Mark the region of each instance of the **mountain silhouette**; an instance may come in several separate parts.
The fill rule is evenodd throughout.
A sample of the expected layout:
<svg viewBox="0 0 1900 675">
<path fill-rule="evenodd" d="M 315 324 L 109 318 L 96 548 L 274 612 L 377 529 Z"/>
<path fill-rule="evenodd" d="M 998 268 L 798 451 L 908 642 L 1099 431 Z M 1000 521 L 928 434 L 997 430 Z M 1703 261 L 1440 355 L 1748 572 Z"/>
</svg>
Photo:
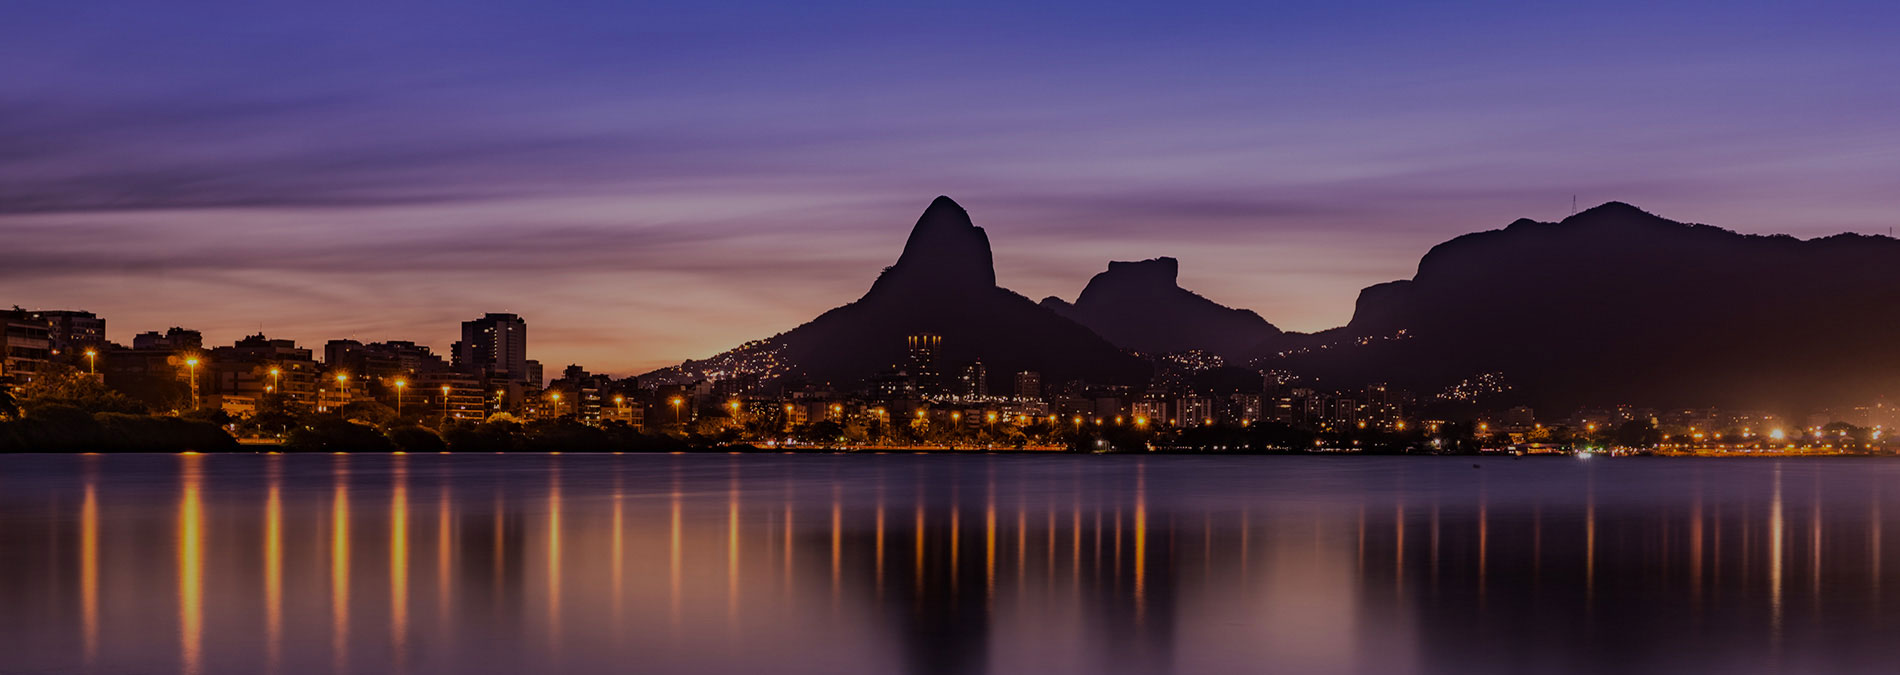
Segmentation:
<svg viewBox="0 0 1900 675">
<path fill-rule="evenodd" d="M 1135 384 L 1146 380 L 1148 366 L 1082 326 L 996 284 L 988 236 L 953 199 L 936 197 L 916 223 L 897 262 L 882 273 L 863 298 L 831 310 L 794 329 L 707 359 L 648 374 L 663 381 L 717 376 L 758 376 L 763 382 L 794 378 L 849 387 L 906 362 L 906 336 L 926 332 L 942 337 L 937 369 L 949 375 L 963 364 L 981 360 L 990 376 L 991 391 L 1008 391 L 1004 385 L 1017 371 L 1039 371 L 1048 384 L 1079 379 L 1094 382 Z"/>
<path fill-rule="evenodd" d="M 1178 263 L 1174 258 L 1162 257 L 1138 262 L 1110 262 L 1107 270 L 1093 277 L 1073 305 L 1053 296 L 1042 300 L 1042 305 L 1087 327 L 1119 347 L 1140 352 L 1157 353 L 1205 350 L 1229 359 L 1243 359 L 1267 341 L 1281 334 L 1280 330 L 1250 310 L 1228 308 L 1178 286 Z"/>
<path fill-rule="evenodd" d="M 1422 258 L 1414 278 L 1369 287 L 1360 294 L 1352 321 L 1342 329 L 1279 338 L 1255 364 L 1314 377 L 1333 388 L 1386 380 L 1425 394 L 1481 373 L 1499 373 L 1514 386 L 1513 397 L 1538 406 L 1610 405 L 1757 407 L 1786 412 L 1833 405 L 1862 404 L 1890 391 L 1900 368 L 1900 291 L 1900 240 L 1849 234 L 1803 241 L 1786 235 L 1758 236 L 1669 220 L 1614 201 L 1554 223 L 1519 220 L 1502 229 L 1465 235 L 1436 246 Z"/>
</svg>

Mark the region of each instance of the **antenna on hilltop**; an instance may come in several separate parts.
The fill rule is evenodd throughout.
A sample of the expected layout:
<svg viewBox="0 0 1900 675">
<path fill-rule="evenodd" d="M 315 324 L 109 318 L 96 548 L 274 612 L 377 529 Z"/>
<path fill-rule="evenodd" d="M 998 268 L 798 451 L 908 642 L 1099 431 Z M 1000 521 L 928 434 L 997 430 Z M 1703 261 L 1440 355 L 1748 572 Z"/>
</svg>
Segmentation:
<svg viewBox="0 0 1900 675">
<path fill-rule="evenodd" d="M 1577 211 L 1577 196 L 1573 193 L 1572 200 L 1572 216 L 1576 215 Z"/>
</svg>

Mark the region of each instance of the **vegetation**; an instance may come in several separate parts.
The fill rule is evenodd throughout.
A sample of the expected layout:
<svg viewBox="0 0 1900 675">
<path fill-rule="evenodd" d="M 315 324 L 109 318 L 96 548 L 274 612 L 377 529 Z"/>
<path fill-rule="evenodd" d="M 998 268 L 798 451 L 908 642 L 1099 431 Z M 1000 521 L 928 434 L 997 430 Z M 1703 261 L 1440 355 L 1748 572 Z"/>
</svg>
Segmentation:
<svg viewBox="0 0 1900 675">
<path fill-rule="evenodd" d="M 180 417 L 104 412 L 92 413 L 75 406 L 41 403 L 19 418 L 0 421 L 0 452 L 129 452 L 228 451 L 237 449 L 238 443 L 220 427 L 212 423 Z"/>
</svg>

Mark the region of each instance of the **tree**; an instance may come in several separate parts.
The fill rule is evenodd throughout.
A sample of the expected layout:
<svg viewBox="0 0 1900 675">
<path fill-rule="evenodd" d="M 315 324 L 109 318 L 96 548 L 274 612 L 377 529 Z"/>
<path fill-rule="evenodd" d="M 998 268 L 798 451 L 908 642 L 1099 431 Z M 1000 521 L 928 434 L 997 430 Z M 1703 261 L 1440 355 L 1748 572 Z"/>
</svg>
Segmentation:
<svg viewBox="0 0 1900 675">
<path fill-rule="evenodd" d="M 408 452 L 439 452 L 447 450 L 448 446 L 440 435 L 429 429 L 418 426 L 402 426 L 390 430 L 386 434 L 390 440 L 398 449 Z"/>
<path fill-rule="evenodd" d="M 69 406 L 90 413 L 108 412 L 134 414 L 147 412 L 143 406 L 106 386 L 95 376 L 80 372 L 68 366 L 56 365 L 41 373 L 30 382 L 20 387 L 15 395 L 17 407 L 31 416 L 35 410 L 51 406 Z"/>
<path fill-rule="evenodd" d="M 1656 446 L 1661 440 L 1661 435 L 1658 429 L 1645 420 L 1631 420 L 1619 426 L 1613 435 L 1613 440 L 1616 445 L 1632 448 L 1648 448 Z"/>
<path fill-rule="evenodd" d="M 286 440 L 285 449 L 294 452 L 373 452 L 388 451 L 393 447 L 388 438 L 372 427 L 336 418 L 330 418 L 317 421 L 310 426 L 294 430 Z"/>
<path fill-rule="evenodd" d="M 0 420 L 19 416 L 19 409 L 9 388 L 4 386 L 0 386 Z"/>
<path fill-rule="evenodd" d="M 396 421 L 396 415 L 393 409 L 388 406 L 376 401 L 357 401 L 343 406 L 340 412 L 342 417 L 347 420 L 367 423 L 380 427 L 387 427 Z"/>
</svg>

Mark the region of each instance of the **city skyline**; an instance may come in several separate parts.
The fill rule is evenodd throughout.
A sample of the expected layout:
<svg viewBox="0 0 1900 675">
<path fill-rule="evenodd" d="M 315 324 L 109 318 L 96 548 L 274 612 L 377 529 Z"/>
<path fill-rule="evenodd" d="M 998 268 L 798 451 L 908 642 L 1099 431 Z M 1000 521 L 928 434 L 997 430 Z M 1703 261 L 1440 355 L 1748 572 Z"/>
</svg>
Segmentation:
<svg viewBox="0 0 1900 675">
<path fill-rule="evenodd" d="M 126 316 L 151 318 L 154 322 L 127 326 L 128 320 L 115 320 L 103 338 L 109 342 L 131 344 L 135 335 L 159 330 L 183 328 L 211 336 L 206 342 L 222 343 L 256 335 L 263 335 L 276 339 L 290 339 L 299 343 L 321 344 L 333 340 L 377 341 L 399 340 L 417 343 L 451 356 L 466 337 L 465 320 L 453 317 L 440 323 L 433 319 L 446 310 L 421 311 L 420 316 L 428 320 L 417 320 L 416 314 L 404 319 L 390 315 L 369 315 L 368 323 L 355 325 L 377 326 L 382 333 L 352 331 L 345 335 L 338 334 L 334 328 L 309 322 L 302 330 L 316 333 L 312 336 L 275 330 L 263 324 L 248 329 L 227 315 L 214 312 L 199 314 L 174 308 L 145 306 L 123 310 Z M 543 358 L 552 367 L 557 367 L 557 362 L 568 364 L 586 364 L 604 374 L 629 377 L 653 372 L 719 354 L 732 344 L 707 346 L 705 352 L 697 352 L 677 358 L 660 358 L 648 364 L 630 368 L 618 368 L 612 364 L 628 362 L 613 357 L 611 351 L 594 361 L 583 361 L 559 356 L 593 353 L 578 347 L 570 338 L 577 333 L 591 333 L 601 329 L 595 325 L 551 326 L 537 322 L 537 354 L 557 354 L 551 358 Z M 781 333 L 803 323 L 830 305 L 820 305 L 809 310 L 800 307 L 795 311 L 808 312 L 776 328 L 760 325 L 752 333 L 733 344 L 749 343 Z M 29 311 L 78 311 L 104 315 L 93 307 L 119 306 L 108 297 L 100 302 L 76 304 L 72 306 L 21 306 Z M 1345 326 L 1352 314 L 1348 314 L 1336 323 L 1315 328 L 1293 327 L 1288 330 L 1309 333 Z M 1206 277 L 1183 270 L 1180 274 L 1182 287 L 1200 291 L 1206 290 L 1188 285 Z M 1076 297 L 1083 285 L 1079 280 L 1074 287 L 1045 296 L 1064 300 Z M 1110 266 L 1140 260 L 1154 260 L 1156 256 L 1140 256 L 1122 260 L 1105 261 L 1091 276 Z M 996 254 L 998 268 L 1011 254 L 999 249 Z M 471 313 L 494 315 L 499 310 L 479 307 Z M 1355 301 L 1359 292 L 1383 282 L 1374 282 L 1354 291 Z M 1737 231 L 1741 234 L 1782 235 L 1786 232 L 1754 233 Z M 1500 228 L 1486 228 L 1460 234 L 1470 235 Z M 200 321 L 183 321 L 180 316 L 200 317 Z M 1174 264 L 1173 257 L 1162 254 L 1160 258 Z M 1237 309 L 1254 310 L 1244 305 L 1233 305 Z M 1009 288 L 1000 277 L 997 285 Z M 354 318 L 338 322 L 348 326 Z M 1411 277 L 1409 270 L 1404 276 L 1385 281 Z M 519 314 L 502 310 L 501 314 Z M 1276 317 L 1268 315 L 1267 319 L 1277 321 Z M 200 326 L 214 327 L 207 331 Z"/>
<path fill-rule="evenodd" d="M 1360 288 L 1408 276 L 1431 244 L 1526 217 L 1553 221 L 1580 204 L 1625 200 L 1670 217 L 1751 233 L 1885 233 L 1893 224 L 1892 156 L 1869 150 L 1889 141 L 1892 8 L 1851 3 L 1794 9 L 1762 3 L 1521 9 L 1492 2 L 1445 7 L 1053 7 L 1036 12 L 983 4 L 954 11 L 850 6 L 586 7 L 562 14 L 509 6 L 383 8 L 367 23 L 344 8 L 294 16 L 220 2 L 173 7 L 22 5 L 0 32 L 25 58 L 0 93 L 14 137 L 0 157 L 0 229 L 17 252 L 0 277 L 21 306 L 88 308 L 136 331 L 182 324 L 224 341 L 260 331 L 309 343 L 332 337 L 415 340 L 444 350 L 462 318 L 493 310 L 533 315 L 544 359 L 633 375 L 771 335 L 856 295 L 899 245 L 921 198 L 956 195 L 993 231 L 999 283 L 1031 297 L 1070 297 L 1110 260 L 1181 259 L 1182 285 L 1296 331 L 1343 325 Z"/>
</svg>

